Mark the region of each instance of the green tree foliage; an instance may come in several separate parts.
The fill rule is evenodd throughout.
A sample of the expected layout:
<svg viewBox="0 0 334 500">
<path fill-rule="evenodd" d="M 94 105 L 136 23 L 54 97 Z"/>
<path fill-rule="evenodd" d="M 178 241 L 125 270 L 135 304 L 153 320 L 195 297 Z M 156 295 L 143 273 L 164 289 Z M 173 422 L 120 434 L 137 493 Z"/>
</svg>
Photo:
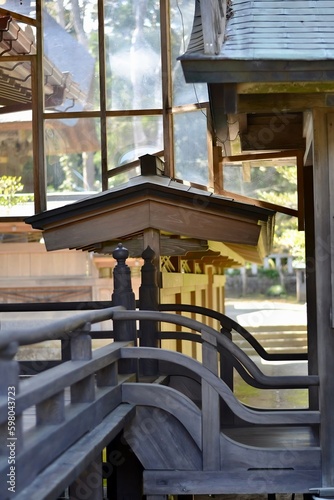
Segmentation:
<svg viewBox="0 0 334 500">
<path fill-rule="evenodd" d="M 297 208 L 297 170 L 295 167 L 281 166 L 276 168 L 276 180 L 265 190 L 258 190 L 258 195 L 260 199 L 282 206 L 290 208 Z M 274 244 L 274 252 L 281 253 L 289 253 L 294 256 L 296 260 L 305 261 L 305 247 L 304 232 L 298 230 L 298 221 L 296 217 L 291 217 L 281 213 L 277 213 L 276 218 L 276 222 Z"/>
<path fill-rule="evenodd" d="M 21 182 L 21 177 L 11 176 L 2 176 L 0 179 L 0 205 L 2 206 L 11 207 L 21 203 L 24 203 L 32 200 L 32 197 L 28 195 L 24 195 L 18 194 L 23 191 L 24 186 Z"/>
</svg>

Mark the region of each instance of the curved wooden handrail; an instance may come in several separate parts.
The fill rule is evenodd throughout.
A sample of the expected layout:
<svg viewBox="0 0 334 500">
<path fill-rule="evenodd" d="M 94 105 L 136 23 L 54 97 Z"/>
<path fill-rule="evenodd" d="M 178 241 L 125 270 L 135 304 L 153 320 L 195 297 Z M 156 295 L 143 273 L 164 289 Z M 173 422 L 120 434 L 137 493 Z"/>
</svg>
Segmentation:
<svg viewBox="0 0 334 500">
<path fill-rule="evenodd" d="M 88 323 L 94 323 L 109 319 L 116 321 L 123 320 L 148 320 L 164 322 L 175 324 L 186 327 L 199 332 L 205 332 L 213 337 L 217 343 L 241 363 L 255 380 L 264 387 L 305 388 L 312 386 L 318 385 L 319 381 L 318 376 L 313 375 L 305 376 L 266 376 L 251 359 L 237 346 L 229 339 L 212 328 L 190 318 L 174 314 L 155 311 L 150 311 L 126 310 L 122 307 L 113 307 L 109 308 L 80 314 L 45 325 L 34 329 L 22 330 L 4 330 L 0 332 L 0 349 L 4 349 L 8 346 L 14 343 L 22 345 L 27 345 L 52 339 L 61 339 L 64 335 L 84 327 Z"/>
<path fill-rule="evenodd" d="M 228 332 L 235 331 L 243 337 L 253 348 L 261 358 L 267 361 L 293 361 L 307 360 L 308 358 L 307 353 L 288 353 L 284 354 L 274 353 L 268 353 L 252 334 L 246 329 L 234 320 L 222 313 L 204 307 L 185 304 L 159 304 L 159 311 L 174 311 L 195 313 L 215 319 L 220 322 L 221 327 Z"/>
<path fill-rule="evenodd" d="M 270 386 L 270 384 L 266 383 L 265 387 L 259 382 L 253 378 L 243 366 L 237 358 L 233 357 L 231 361 L 234 367 L 245 382 L 249 385 L 256 388 L 263 389 L 273 389 L 277 388 L 277 385 Z M 158 337 L 163 340 L 169 340 L 173 339 L 180 340 L 185 340 L 202 344 L 203 340 L 201 336 L 195 333 L 185 332 L 167 331 L 158 332 Z M 218 352 L 223 353 L 223 348 L 218 345 Z M 289 384 L 287 387 L 280 387 L 281 389 L 286 388 L 292 388 Z"/>
<path fill-rule="evenodd" d="M 113 315 L 113 320 L 151 320 L 175 324 L 186 327 L 199 332 L 206 332 L 214 337 L 217 342 L 238 360 L 247 370 L 257 382 L 266 387 L 292 388 L 306 388 L 311 386 L 315 386 L 319 384 L 319 377 L 314 375 L 302 376 L 266 376 L 251 359 L 236 345 L 229 339 L 212 328 L 197 321 L 183 316 L 173 314 L 154 311 L 135 311 L 123 310 L 121 311 L 115 311 Z"/>
<path fill-rule="evenodd" d="M 165 361 L 185 367 L 206 381 L 210 386 L 214 388 L 219 395 L 226 403 L 236 416 L 247 422 L 256 424 L 269 425 L 281 425 L 288 424 L 303 425 L 318 424 L 320 421 L 320 412 L 316 411 L 289 410 L 257 411 L 248 408 L 239 402 L 227 385 L 218 377 L 207 368 L 197 361 L 183 354 L 171 351 L 149 347 L 121 347 L 121 359 L 153 359 L 161 361 Z"/>
<path fill-rule="evenodd" d="M 16 343 L 20 345 L 27 345 L 44 341 L 61 339 L 64 335 L 84 327 L 87 323 L 92 324 L 107 320 L 112 318 L 115 311 L 124 310 L 123 306 L 116 306 L 114 307 L 91 311 L 75 315 L 34 328 L 24 329 L 8 329 L 0 331 L 0 350 L 13 343 Z"/>
</svg>

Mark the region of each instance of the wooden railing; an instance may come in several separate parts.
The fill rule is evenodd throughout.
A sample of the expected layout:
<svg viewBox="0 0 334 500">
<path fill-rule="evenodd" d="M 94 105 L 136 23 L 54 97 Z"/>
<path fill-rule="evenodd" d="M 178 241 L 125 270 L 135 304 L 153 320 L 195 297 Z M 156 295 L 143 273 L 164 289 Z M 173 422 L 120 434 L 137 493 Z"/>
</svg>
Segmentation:
<svg viewBox="0 0 334 500">
<path fill-rule="evenodd" d="M 237 347 L 229 339 L 202 323 L 179 315 L 152 311 L 127 311 L 119 306 L 81 314 L 34 329 L 0 331 L 0 422 L 2 440 L 0 454 L 0 484 L 7 484 L 8 498 L 15 489 L 17 499 L 56 498 L 68 485 L 74 491 L 87 472 L 101 466 L 101 451 L 124 427 L 134 415 L 134 406 L 146 404 L 172 412 L 187 430 L 202 453 L 203 470 L 219 470 L 221 462 L 220 438 L 221 412 L 220 398 L 244 422 L 266 425 L 319 424 L 320 414 L 315 411 L 254 411 L 241 404 L 228 387 L 218 376 L 218 345 L 241 363 L 251 376 L 263 386 L 276 387 L 306 387 L 317 385 L 318 377 L 311 376 L 268 377 Z M 201 336 L 203 364 L 177 352 L 149 347 L 137 347 L 134 341 L 115 341 L 92 352 L 90 325 L 111 318 L 114 323 L 131 324 L 135 321 L 165 322 L 189 328 Z M 19 380 L 18 362 L 13 359 L 18 346 L 65 337 L 70 344 L 71 360 L 26 380 Z M 138 363 L 140 359 L 156 360 L 160 366 L 158 376 L 169 376 L 181 369 L 201 380 L 201 410 L 186 397 L 171 388 L 138 383 Z M 35 414 L 29 421 L 31 408 Z M 102 473 L 99 485 L 102 493 Z"/>
</svg>

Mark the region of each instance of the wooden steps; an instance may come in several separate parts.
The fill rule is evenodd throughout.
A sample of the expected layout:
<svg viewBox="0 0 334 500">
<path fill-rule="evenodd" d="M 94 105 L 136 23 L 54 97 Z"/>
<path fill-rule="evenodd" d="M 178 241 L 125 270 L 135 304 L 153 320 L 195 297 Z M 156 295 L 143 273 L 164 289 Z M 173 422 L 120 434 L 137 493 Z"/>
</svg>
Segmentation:
<svg viewBox="0 0 334 500">
<path fill-rule="evenodd" d="M 266 326 L 252 327 L 247 327 L 247 329 L 263 347 L 267 351 L 270 353 L 307 353 L 307 330 L 305 325 L 264 325 Z M 233 342 L 250 356 L 255 355 L 255 352 L 248 342 L 238 334 L 234 333 L 233 336 Z"/>
</svg>

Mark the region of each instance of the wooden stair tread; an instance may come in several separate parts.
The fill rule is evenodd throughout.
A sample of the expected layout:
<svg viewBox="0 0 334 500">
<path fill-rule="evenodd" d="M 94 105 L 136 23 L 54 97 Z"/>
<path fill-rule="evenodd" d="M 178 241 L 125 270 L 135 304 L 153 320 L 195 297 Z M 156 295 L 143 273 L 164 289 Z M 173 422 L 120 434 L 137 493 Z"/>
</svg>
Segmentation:
<svg viewBox="0 0 334 500">
<path fill-rule="evenodd" d="M 317 447 L 319 446 L 319 439 L 317 430 L 311 426 L 244 426 L 246 427 L 223 428 L 222 431 L 225 435 L 235 441 L 249 446 L 269 448 L 294 448 Z"/>
</svg>

